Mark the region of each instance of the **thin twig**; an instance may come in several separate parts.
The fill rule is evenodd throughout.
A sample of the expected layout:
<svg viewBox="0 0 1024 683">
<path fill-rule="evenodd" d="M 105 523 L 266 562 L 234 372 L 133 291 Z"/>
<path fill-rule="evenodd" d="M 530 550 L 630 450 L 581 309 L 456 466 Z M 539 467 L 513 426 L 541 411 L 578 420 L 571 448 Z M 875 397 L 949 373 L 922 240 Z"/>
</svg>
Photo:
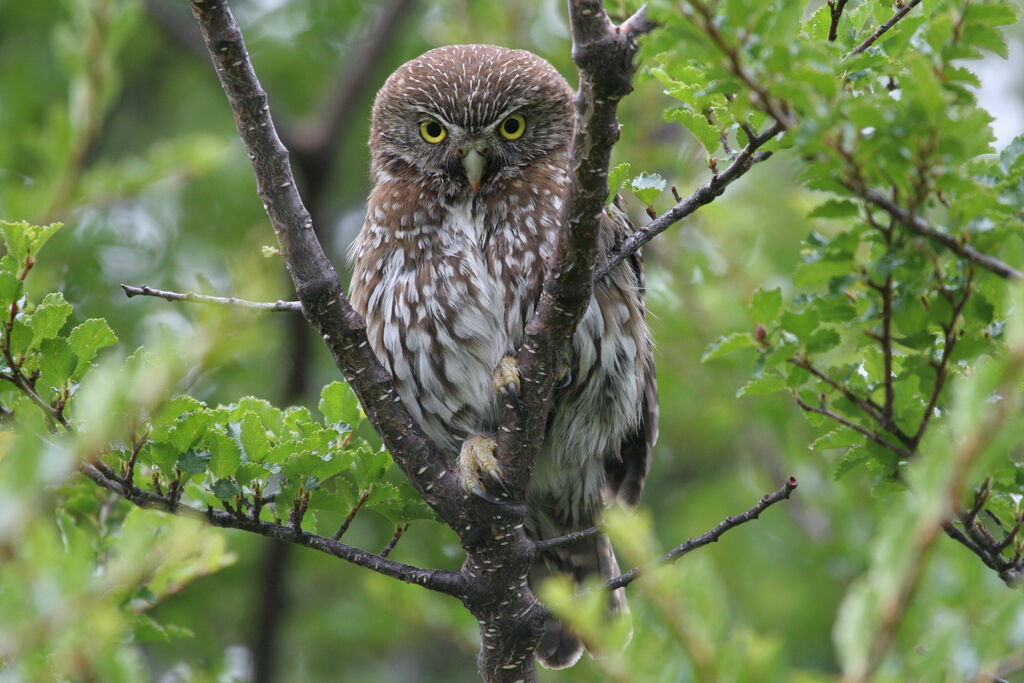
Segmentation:
<svg viewBox="0 0 1024 683">
<path fill-rule="evenodd" d="M 979 251 L 969 244 L 961 241 L 949 234 L 939 230 L 917 216 L 912 214 L 876 190 L 859 186 L 855 183 L 846 180 L 842 183 L 859 196 L 893 216 L 902 225 L 913 233 L 926 237 L 946 247 L 958 255 L 987 270 L 1005 279 L 1015 280 L 1024 278 L 1024 274 L 999 259 Z"/>
<path fill-rule="evenodd" d="M 797 479 L 791 475 L 777 491 L 765 495 L 752 507 L 740 514 L 728 517 L 707 532 L 698 537 L 689 539 L 664 555 L 657 563 L 661 564 L 671 562 L 699 547 L 715 542 L 725 533 L 738 526 L 758 518 L 763 511 L 782 500 L 788 499 L 798 485 Z M 627 586 L 639 576 L 644 568 L 636 567 L 621 575 L 606 582 L 605 587 L 611 590 Z"/>
<path fill-rule="evenodd" d="M 388 557 L 394 549 L 401 538 L 409 526 L 408 522 L 397 526 L 391 538 L 379 554 L 382 557 Z"/>
<path fill-rule="evenodd" d="M 838 38 L 838 27 L 844 10 L 848 0 L 828 0 L 828 5 L 830 13 L 830 24 L 828 34 L 828 41 L 833 42 Z"/>
<path fill-rule="evenodd" d="M 83 463 L 80 470 L 98 485 L 115 493 L 141 508 L 160 510 L 172 514 L 202 521 L 216 527 L 238 529 L 308 547 L 387 576 L 453 596 L 459 596 L 462 590 L 462 579 L 457 571 L 424 569 L 396 562 L 376 554 L 315 534 L 300 531 L 289 526 L 262 521 L 210 508 L 205 511 L 129 485 L 106 473 L 94 464 Z"/>
<path fill-rule="evenodd" d="M 601 527 L 597 526 L 587 528 L 566 534 L 562 536 L 536 541 L 533 544 L 536 551 L 541 551 L 564 545 L 575 543 L 577 541 L 593 536 L 601 531 Z"/>
<path fill-rule="evenodd" d="M 861 434 L 873 442 L 889 450 L 897 455 L 904 460 L 908 460 L 913 457 L 913 453 L 887 441 L 878 434 L 863 427 L 826 408 L 811 406 L 794 394 L 794 399 L 800 408 L 808 412 L 812 412 L 829 418 Z"/>
<path fill-rule="evenodd" d="M 888 20 L 878 27 L 872 34 L 853 50 L 843 58 L 846 58 L 864 51 L 869 47 L 880 37 L 891 28 L 915 7 L 920 4 L 921 0 L 911 0 L 902 7 Z"/>
<path fill-rule="evenodd" d="M 606 262 L 600 266 L 595 274 L 595 281 L 599 280 L 624 260 L 636 252 L 648 242 L 672 225 L 693 213 L 703 206 L 710 203 L 723 194 L 729 185 L 747 172 L 753 165 L 770 157 L 769 153 L 756 151 L 786 129 L 781 123 L 776 122 L 760 135 L 751 135 L 752 131 L 748 131 L 748 143 L 727 168 L 652 222 L 640 228 L 621 242 L 613 249 Z"/>
<path fill-rule="evenodd" d="M 232 297 L 222 297 L 197 294 L 192 292 L 177 292 L 153 288 L 147 285 L 136 286 L 121 284 L 122 289 L 129 298 L 136 296 L 148 296 L 162 298 L 169 301 L 181 301 L 193 303 L 237 307 L 262 312 L 302 312 L 302 307 L 299 301 L 256 302 Z"/>
</svg>

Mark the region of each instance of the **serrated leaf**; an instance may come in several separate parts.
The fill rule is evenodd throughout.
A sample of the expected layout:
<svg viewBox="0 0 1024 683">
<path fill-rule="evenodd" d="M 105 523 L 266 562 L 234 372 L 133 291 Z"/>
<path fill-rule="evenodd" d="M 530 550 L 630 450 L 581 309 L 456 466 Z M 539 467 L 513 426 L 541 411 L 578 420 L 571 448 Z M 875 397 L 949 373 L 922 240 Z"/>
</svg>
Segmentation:
<svg viewBox="0 0 1024 683">
<path fill-rule="evenodd" d="M 207 452 L 193 450 L 189 450 L 179 456 L 176 466 L 179 469 L 185 474 L 190 475 L 199 475 L 206 472 L 210 459 L 210 454 Z"/>
<path fill-rule="evenodd" d="M 30 224 L 26 221 L 12 222 L 0 220 L 0 226 L 7 249 L 16 257 L 19 265 L 24 264 L 28 257 L 35 258 L 42 247 L 62 225 L 61 223 L 53 223 L 42 226 Z"/>
<path fill-rule="evenodd" d="M 354 461 L 352 469 L 350 470 L 357 488 L 362 491 L 369 490 L 373 484 L 377 483 L 383 476 L 391 462 L 390 455 L 385 451 L 371 451 L 367 449 L 363 449 L 353 454 Z"/>
<path fill-rule="evenodd" d="M 608 178 L 609 193 L 606 199 L 605 205 L 611 204 L 622 187 L 632 166 L 628 163 L 624 162 L 616 165 L 610 172 Z"/>
<path fill-rule="evenodd" d="M 117 342 L 117 337 L 104 319 L 94 318 L 85 321 L 72 329 L 68 337 L 69 344 L 80 360 L 76 372 L 76 376 L 82 375 L 89 366 L 99 350 Z"/>
<path fill-rule="evenodd" d="M 240 440 L 246 455 L 251 462 L 262 462 L 269 451 L 269 442 L 265 428 L 262 422 L 255 412 L 246 411 L 239 420 Z"/>
<path fill-rule="evenodd" d="M 321 397 L 318 407 L 328 424 L 335 425 L 343 423 L 353 428 L 361 421 L 362 412 L 357 399 L 351 389 L 347 384 L 335 381 L 324 387 L 321 392 Z"/>
<path fill-rule="evenodd" d="M 753 336 L 748 333 L 735 333 L 721 337 L 707 347 L 700 359 L 702 363 L 712 360 L 739 349 L 752 347 L 756 346 L 756 342 Z"/>
<path fill-rule="evenodd" d="M 214 475 L 222 478 L 234 475 L 241 463 L 242 453 L 238 442 L 229 435 L 221 425 L 213 425 L 206 431 L 204 442 L 211 455 L 210 468 Z"/>
<path fill-rule="evenodd" d="M 33 331 L 31 346 L 36 347 L 41 341 L 55 337 L 63 327 L 67 319 L 72 314 L 72 306 L 64 300 L 63 293 L 53 292 L 46 295 L 41 303 L 35 309 L 25 322 Z"/>
<path fill-rule="evenodd" d="M 782 296 L 781 289 L 777 287 L 769 290 L 758 288 L 753 294 L 749 308 L 751 316 L 756 323 L 768 325 L 774 322 L 778 317 L 782 309 Z"/>
<path fill-rule="evenodd" d="M 62 338 L 44 340 L 40 347 L 41 356 L 40 365 L 40 378 L 46 384 L 56 389 L 64 385 L 71 378 L 77 365 L 78 360 L 67 341 Z"/>
<path fill-rule="evenodd" d="M 737 391 L 736 397 L 741 398 L 745 396 L 761 395 L 771 393 L 782 390 L 786 388 L 784 379 L 778 375 L 772 374 L 766 374 L 749 382 Z"/>
<path fill-rule="evenodd" d="M 822 353 L 839 345 L 841 340 L 839 335 L 835 330 L 828 328 L 819 329 L 812 333 L 807 343 L 807 351 L 810 353 Z"/>
<path fill-rule="evenodd" d="M 221 501 L 229 502 L 233 502 L 240 492 L 238 484 L 231 480 L 222 478 L 217 480 L 211 488 L 212 493 Z"/>
<path fill-rule="evenodd" d="M 711 124 L 703 114 L 685 106 L 670 109 L 665 112 L 665 119 L 679 123 L 685 127 L 695 136 L 705 149 L 708 155 L 713 153 L 721 146 L 721 131 Z"/>
<path fill-rule="evenodd" d="M 641 202 L 650 207 L 666 187 L 667 183 L 659 174 L 640 173 L 640 175 L 632 179 L 629 185 L 631 189 Z"/>
</svg>

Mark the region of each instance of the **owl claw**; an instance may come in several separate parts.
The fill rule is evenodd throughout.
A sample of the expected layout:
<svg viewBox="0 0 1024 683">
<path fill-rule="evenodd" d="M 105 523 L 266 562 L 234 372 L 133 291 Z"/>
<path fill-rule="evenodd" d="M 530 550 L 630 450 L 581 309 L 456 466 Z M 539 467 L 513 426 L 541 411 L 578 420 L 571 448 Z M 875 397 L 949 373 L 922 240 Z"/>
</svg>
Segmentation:
<svg viewBox="0 0 1024 683">
<path fill-rule="evenodd" d="M 471 436 L 464 442 L 458 458 L 457 465 L 463 487 L 466 491 L 494 504 L 505 504 L 505 502 L 487 492 L 484 485 L 483 477 L 496 484 L 509 496 L 509 491 L 505 487 L 500 466 L 493 454 L 496 447 L 495 440 L 480 436 Z"/>
<path fill-rule="evenodd" d="M 512 356 L 503 356 L 499 362 L 492 376 L 492 384 L 495 389 L 507 398 L 517 404 L 520 404 L 519 395 L 521 385 L 518 368 L 518 363 L 516 358 Z"/>
<path fill-rule="evenodd" d="M 571 369 L 567 364 L 562 364 L 559 369 L 559 373 L 556 379 L 556 384 L 554 389 L 559 390 L 566 388 L 572 383 L 573 378 Z"/>
</svg>

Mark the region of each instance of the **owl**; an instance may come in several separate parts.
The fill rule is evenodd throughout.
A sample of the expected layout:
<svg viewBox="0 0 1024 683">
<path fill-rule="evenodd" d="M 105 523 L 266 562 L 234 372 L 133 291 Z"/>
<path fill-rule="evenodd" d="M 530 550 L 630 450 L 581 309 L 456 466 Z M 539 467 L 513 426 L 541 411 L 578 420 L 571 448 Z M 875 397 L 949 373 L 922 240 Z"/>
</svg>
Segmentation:
<svg viewBox="0 0 1024 683">
<path fill-rule="evenodd" d="M 423 430 L 455 462 L 465 489 L 498 504 L 502 489 L 501 470 L 493 455 L 504 393 L 515 395 L 519 382 L 515 359 L 539 295 L 569 187 L 567 165 L 574 124 L 571 87 L 548 62 L 530 52 L 487 45 L 457 45 L 434 49 L 396 69 L 377 94 L 373 108 L 370 141 L 372 186 L 364 224 L 352 247 L 352 302 L 366 322 L 369 340 L 380 361 L 392 373 L 398 392 Z M 657 400 L 651 347 L 645 317 L 642 263 L 637 255 L 616 267 L 595 284 L 590 303 L 561 359 L 562 371 L 552 399 L 545 438 L 527 495 L 526 532 L 534 539 L 555 537 L 599 523 L 603 507 L 617 498 L 632 506 L 639 498 L 657 434 Z M 581 582 L 591 575 L 610 578 L 620 573 L 608 539 L 599 534 L 541 555 L 529 576 L 532 585 L 557 572 Z M 536 652 L 541 663 L 553 668 L 571 666 L 584 649 L 576 635 L 552 618 Z M 614 205 L 602 216 L 598 266 L 631 225 Z M 626 606 L 621 589 L 610 597 L 611 610 Z"/>
</svg>

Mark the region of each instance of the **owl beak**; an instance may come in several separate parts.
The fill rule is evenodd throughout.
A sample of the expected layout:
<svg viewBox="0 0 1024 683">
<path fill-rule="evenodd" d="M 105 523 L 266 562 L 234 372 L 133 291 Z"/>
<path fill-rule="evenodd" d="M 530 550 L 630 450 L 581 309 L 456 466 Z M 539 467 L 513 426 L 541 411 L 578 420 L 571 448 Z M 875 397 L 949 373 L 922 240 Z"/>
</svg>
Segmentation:
<svg viewBox="0 0 1024 683">
<path fill-rule="evenodd" d="M 470 147 L 466 153 L 462 156 L 462 164 L 465 170 L 472 192 L 475 193 L 479 191 L 481 180 L 486 164 L 486 157 L 482 154 L 474 147 Z"/>
</svg>

